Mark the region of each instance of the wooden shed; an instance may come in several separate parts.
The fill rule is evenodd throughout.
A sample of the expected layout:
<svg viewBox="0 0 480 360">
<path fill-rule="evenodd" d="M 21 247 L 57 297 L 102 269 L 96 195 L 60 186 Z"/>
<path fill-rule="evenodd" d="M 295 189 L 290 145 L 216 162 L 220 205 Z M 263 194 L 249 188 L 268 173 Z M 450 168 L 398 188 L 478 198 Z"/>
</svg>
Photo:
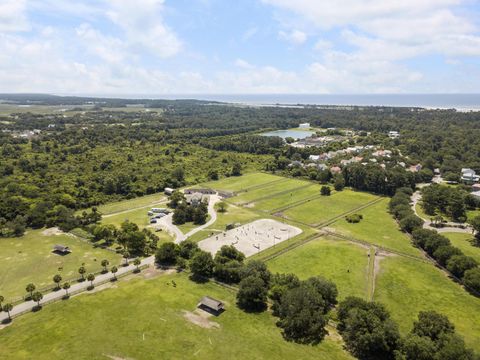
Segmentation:
<svg viewBox="0 0 480 360">
<path fill-rule="evenodd" d="M 208 296 L 204 296 L 200 301 L 196 307 L 204 309 L 210 312 L 214 312 L 216 314 L 220 313 L 225 310 L 224 309 L 224 303 Z"/>
<path fill-rule="evenodd" d="M 71 249 L 67 246 L 61 245 L 56 244 L 58 245 L 54 245 L 53 249 L 53 253 L 54 252 L 62 254 L 67 254 L 71 253 Z"/>
</svg>

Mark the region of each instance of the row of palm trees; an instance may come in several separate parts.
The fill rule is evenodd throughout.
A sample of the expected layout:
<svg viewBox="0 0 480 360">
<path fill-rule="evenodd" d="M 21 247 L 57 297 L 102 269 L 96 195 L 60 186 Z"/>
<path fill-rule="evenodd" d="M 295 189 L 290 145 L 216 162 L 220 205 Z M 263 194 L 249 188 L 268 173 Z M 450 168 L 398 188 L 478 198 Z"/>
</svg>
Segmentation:
<svg viewBox="0 0 480 360">
<path fill-rule="evenodd" d="M 43 298 L 43 294 L 39 291 L 35 291 L 36 289 L 36 284 L 30 283 L 26 286 L 26 290 L 30 295 L 24 300 L 32 300 L 37 302 L 37 308 L 40 308 L 40 302 Z M 69 297 L 68 291 L 72 285 L 68 282 L 64 282 L 63 285 L 60 285 L 63 279 L 60 274 L 55 274 L 52 280 L 56 285 L 56 291 L 61 289 L 65 290 L 65 298 Z M 78 270 L 78 272 L 81 276 L 81 281 L 90 281 L 90 289 L 93 289 L 94 287 L 95 274 L 90 273 L 85 277 L 87 270 L 83 264 Z M 11 317 L 10 313 L 13 308 L 13 304 L 9 303 L 3 304 L 4 300 L 4 297 L 0 295 L 0 311 L 7 312 L 9 321 L 11 321 Z M 106 258 L 100 262 L 103 268 L 102 274 L 108 273 L 108 267 L 110 263 Z M 136 272 L 140 271 L 141 260 L 137 258 L 132 262 L 136 267 Z M 113 275 L 114 280 L 117 280 L 116 274 L 118 271 L 118 266 L 112 266 L 110 271 Z M 125 265 L 129 265 L 127 261 Z"/>
</svg>

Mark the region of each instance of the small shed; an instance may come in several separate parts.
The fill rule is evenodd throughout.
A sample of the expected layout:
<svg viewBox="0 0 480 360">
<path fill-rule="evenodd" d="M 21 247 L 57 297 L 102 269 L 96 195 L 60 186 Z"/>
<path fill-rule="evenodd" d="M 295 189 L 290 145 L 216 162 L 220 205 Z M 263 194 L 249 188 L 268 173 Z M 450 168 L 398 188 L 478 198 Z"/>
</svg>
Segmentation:
<svg viewBox="0 0 480 360">
<path fill-rule="evenodd" d="M 173 188 L 167 187 L 164 189 L 164 193 L 169 196 L 173 194 L 174 190 Z"/>
<path fill-rule="evenodd" d="M 67 254 L 71 253 L 71 249 L 67 246 L 61 245 L 56 244 L 58 245 L 54 245 L 53 249 L 53 253 L 54 252 L 66 255 Z"/>
<path fill-rule="evenodd" d="M 197 307 L 213 313 L 218 314 L 224 311 L 224 303 L 208 296 L 204 296 L 200 301 L 197 306 Z"/>
</svg>

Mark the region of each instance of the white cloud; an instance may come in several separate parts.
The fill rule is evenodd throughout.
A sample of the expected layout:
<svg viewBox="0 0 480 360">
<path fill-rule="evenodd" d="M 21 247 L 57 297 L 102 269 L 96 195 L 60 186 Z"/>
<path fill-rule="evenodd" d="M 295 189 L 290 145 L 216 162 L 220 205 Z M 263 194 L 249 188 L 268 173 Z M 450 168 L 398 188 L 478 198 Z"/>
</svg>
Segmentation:
<svg viewBox="0 0 480 360">
<path fill-rule="evenodd" d="M 0 3 L 0 32 L 10 32 L 27 31 L 30 27 L 27 19 L 26 12 L 26 0 L 2 0 Z"/>
<path fill-rule="evenodd" d="M 279 37 L 284 40 L 285 40 L 294 45 L 300 45 L 306 42 L 307 38 L 307 34 L 303 32 L 296 29 L 293 30 L 289 32 L 281 31 L 279 33 Z"/>
<path fill-rule="evenodd" d="M 107 16 L 118 26 L 124 31 L 127 40 L 133 47 L 137 46 L 143 49 L 146 49 L 159 57 L 164 58 L 174 56 L 181 50 L 182 44 L 175 33 L 165 24 L 163 19 L 164 7 L 164 0 L 106 0 L 110 7 Z"/>
<path fill-rule="evenodd" d="M 242 59 L 237 59 L 234 63 L 235 66 L 244 69 L 253 69 L 251 68 L 255 67 L 246 61 Z"/>
</svg>

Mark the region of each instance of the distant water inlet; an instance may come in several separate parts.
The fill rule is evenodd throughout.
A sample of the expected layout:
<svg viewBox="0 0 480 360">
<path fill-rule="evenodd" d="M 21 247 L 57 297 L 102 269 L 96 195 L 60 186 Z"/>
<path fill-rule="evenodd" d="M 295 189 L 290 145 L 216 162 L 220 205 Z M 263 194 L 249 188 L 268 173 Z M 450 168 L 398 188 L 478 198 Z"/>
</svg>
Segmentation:
<svg viewBox="0 0 480 360">
<path fill-rule="evenodd" d="M 312 135 L 316 133 L 312 131 L 300 130 L 275 130 L 277 131 L 272 131 L 263 133 L 260 135 L 265 136 L 276 136 L 285 139 L 289 137 L 293 138 L 297 140 L 300 139 L 304 139 L 311 136 Z"/>
</svg>

